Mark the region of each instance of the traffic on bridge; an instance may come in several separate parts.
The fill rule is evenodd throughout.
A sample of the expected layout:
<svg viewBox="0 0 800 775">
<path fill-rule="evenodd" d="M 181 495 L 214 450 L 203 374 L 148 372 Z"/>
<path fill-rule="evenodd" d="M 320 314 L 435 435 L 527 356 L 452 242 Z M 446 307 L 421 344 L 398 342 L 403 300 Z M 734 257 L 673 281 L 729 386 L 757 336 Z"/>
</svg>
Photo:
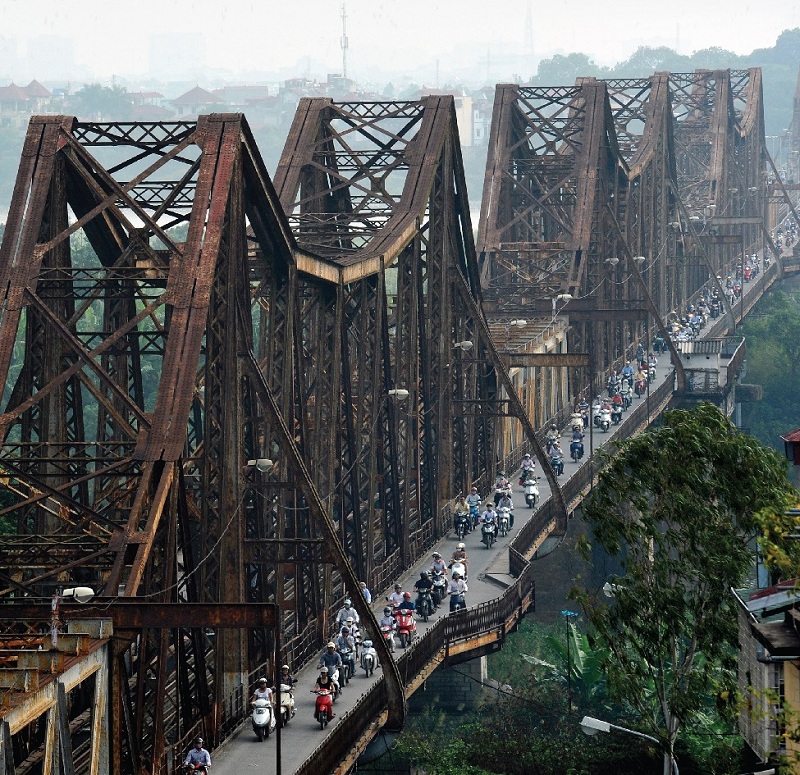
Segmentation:
<svg viewBox="0 0 800 775">
<path fill-rule="evenodd" d="M 586 77 L 564 87 L 497 86 L 479 225 L 473 232 L 453 97 L 436 95 L 408 101 L 301 100 L 274 176 L 270 178 L 244 115 L 219 113 L 173 122 L 89 122 L 66 116 L 37 116 L 30 123 L 0 252 L 1 515 L 15 528 L 0 538 L 1 653 L 0 758 L 7 772 L 32 773 L 45 757 L 76 773 L 176 773 L 199 736 L 222 774 L 262 761 L 286 773 L 347 772 L 376 733 L 403 729 L 407 699 L 434 669 L 495 650 L 535 604 L 536 558 L 556 549 L 598 471 L 597 449 L 646 427 L 668 404 L 712 400 L 733 412 L 745 346 L 735 327 L 770 286 L 800 263 L 774 240 L 778 223 L 800 219 L 765 147 L 761 71 L 756 68 L 672 73 L 609 82 Z M 412 646 L 391 651 L 378 622 L 395 584 L 409 592 L 436 552 L 453 556 L 455 496 L 476 489 L 486 502 L 500 470 L 513 473 L 514 528 L 487 550 L 469 533 L 466 608 L 418 621 Z M 349 598 L 381 669 L 346 686 L 325 729 L 314 722 L 311 689 L 344 600 Z M 261 676 L 277 688 L 284 663 L 296 677 L 295 717 L 260 744 L 251 720 L 251 698 Z M 647 366 L 652 353 L 654 374 L 631 379 L 632 403 L 617 425 L 594 400 L 619 376 Z M 554 424 L 568 454 L 573 416 L 586 408 L 583 460 L 554 466 L 546 431 Z M 535 462 L 539 502 L 527 509 L 516 475 L 526 454 Z"/>
</svg>

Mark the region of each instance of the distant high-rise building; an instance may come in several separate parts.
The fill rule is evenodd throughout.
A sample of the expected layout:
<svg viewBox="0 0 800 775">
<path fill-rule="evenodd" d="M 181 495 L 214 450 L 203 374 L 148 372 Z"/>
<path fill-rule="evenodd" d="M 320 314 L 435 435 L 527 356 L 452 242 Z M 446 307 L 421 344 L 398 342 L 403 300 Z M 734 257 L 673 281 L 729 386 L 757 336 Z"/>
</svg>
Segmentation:
<svg viewBox="0 0 800 775">
<path fill-rule="evenodd" d="M 53 35 L 41 35 L 28 38 L 27 53 L 27 74 L 38 79 L 60 79 L 81 77 L 86 71 L 85 67 L 79 66 L 76 61 L 76 48 L 74 40 L 65 36 Z"/>
<path fill-rule="evenodd" d="M 149 73 L 165 80 L 199 79 L 206 68 L 206 61 L 205 42 L 201 35 L 185 33 L 159 33 L 148 36 L 148 49 Z"/>
</svg>

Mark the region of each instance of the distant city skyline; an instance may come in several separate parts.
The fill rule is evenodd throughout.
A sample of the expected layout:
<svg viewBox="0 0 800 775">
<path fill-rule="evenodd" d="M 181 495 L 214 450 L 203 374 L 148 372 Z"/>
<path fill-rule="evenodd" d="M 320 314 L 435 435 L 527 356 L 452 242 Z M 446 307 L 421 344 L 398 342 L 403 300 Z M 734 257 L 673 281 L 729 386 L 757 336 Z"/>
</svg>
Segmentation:
<svg viewBox="0 0 800 775">
<path fill-rule="evenodd" d="M 380 0 L 347 0 L 348 76 L 365 83 L 405 78 L 431 86 L 460 81 L 485 82 L 535 74 L 538 61 L 558 53 L 583 52 L 603 66 L 627 59 L 639 46 L 667 46 L 687 55 L 702 48 L 719 47 L 741 54 L 772 45 L 782 30 L 800 26 L 800 2 L 760 5 L 748 0 L 707 0 L 703 4 L 687 0 L 658 3 L 647 0 L 572 0 L 546 4 L 538 0 L 407 0 L 391 3 Z M 270 0 L 182 0 L 141 0 L 134 6 L 115 0 L 84 0 L 70 5 L 50 0 L 0 0 L 0 78 L 66 80 L 175 80 L 234 79 L 251 76 L 284 78 L 291 74 L 318 77 L 341 70 L 341 0 L 301 0 L 292 4 Z"/>
</svg>

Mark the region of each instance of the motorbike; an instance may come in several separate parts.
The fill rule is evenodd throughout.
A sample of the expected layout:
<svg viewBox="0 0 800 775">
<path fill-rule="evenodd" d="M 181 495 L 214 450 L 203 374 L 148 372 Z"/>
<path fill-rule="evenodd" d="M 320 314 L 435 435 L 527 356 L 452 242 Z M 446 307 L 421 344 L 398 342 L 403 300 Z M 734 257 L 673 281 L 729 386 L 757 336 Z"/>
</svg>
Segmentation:
<svg viewBox="0 0 800 775">
<path fill-rule="evenodd" d="M 600 409 L 597 418 L 597 424 L 600 429 L 604 432 L 608 432 L 611 422 L 611 409 L 604 407 Z"/>
<path fill-rule="evenodd" d="M 611 415 L 611 419 L 614 425 L 618 425 L 622 421 L 623 411 L 623 407 L 621 403 L 612 405 Z"/>
<path fill-rule="evenodd" d="M 410 645 L 412 641 L 416 636 L 417 629 L 413 611 L 406 609 L 397 608 L 393 613 L 398 625 L 398 632 L 401 648 L 405 648 Z"/>
<path fill-rule="evenodd" d="M 577 463 L 583 457 L 584 451 L 584 446 L 582 441 L 575 440 L 571 442 L 570 447 L 570 455 L 572 460 Z"/>
<path fill-rule="evenodd" d="M 648 378 L 650 383 L 654 382 L 656 378 L 656 366 L 651 364 L 648 368 Z"/>
<path fill-rule="evenodd" d="M 494 494 L 495 505 L 497 505 L 502 498 L 507 495 L 511 497 L 512 492 L 510 484 L 506 486 L 499 486 L 495 488 L 495 496 Z"/>
<path fill-rule="evenodd" d="M 494 522 L 484 522 L 481 527 L 482 541 L 485 545 L 487 549 L 491 548 L 496 539 L 497 531 L 497 527 Z"/>
<path fill-rule="evenodd" d="M 280 707 L 279 720 L 282 727 L 287 725 L 289 721 L 295 714 L 295 704 L 294 700 L 293 687 L 288 684 L 280 684 Z"/>
<path fill-rule="evenodd" d="M 460 574 L 463 579 L 467 581 L 467 571 L 466 566 L 463 562 L 459 561 L 451 562 L 450 568 L 452 574 L 456 573 Z"/>
<path fill-rule="evenodd" d="M 209 771 L 207 767 L 203 765 L 198 764 L 198 765 L 187 764 L 181 768 L 181 772 L 186 773 L 186 775 L 208 775 Z"/>
<path fill-rule="evenodd" d="M 645 379 L 639 379 L 641 380 L 636 380 L 634 388 L 635 394 L 636 392 L 637 397 L 641 397 L 646 391 L 646 383 Z"/>
<path fill-rule="evenodd" d="M 434 605 L 430 589 L 423 589 L 418 591 L 418 594 L 416 602 L 416 611 L 422 618 L 426 623 L 434 611 Z"/>
<path fill-rule="evenodd" d="M 510 529 L 510 517 L 511 509 L 506 506 L 498 508 L 498 531 L 501 536 L 506 536 Z"/>
<path fill-rule="evenodd" d="M 361 667 L 365 670 L 365 674 L 367 678 L 371 677 L 377 664 L 377 653 L 373 647 L 371 641 L 366 641 L 363 648 L 360 661 Z"/>
<path fill-rule="evenodd" d="M 469 520 L 468 513 L 459 511 L 455 515 L 455 519 L 456 533 L 459 540 L 462 540 L 467 532 L 469 532 Z"/>
<path fill-rule="evenodd" d="M 563 457 L 556 455 L 552 455 L 550 458 L 550 463 L 553 470 L 557 476 L 561 476 L 564 470 L 564 466 Z"/>
<path fill-rule="evenodd" d="M 534 508 L 537 502 L 539 495 L 539 491 L 537 482 L 533 477 L 529 477 L 524 483 L 525 501 L 529 508 Z"/>
<path fill-rule="evenodd" d="M 575 432 L 582 432 L 584 426 L 583 421 L 583 417 L 581 413 L 576 412 L 570 416 L 570 420 L 571 430 Z"/>
<path fill-rule="evenodd" d="M 518 481 L 518 486 L 524 486 L 524 482 L 530 477 L 534 476 L 534 467 L 533 466 L 521 469 L 520 474 Z"/>
<path fill-rule="evenodd" d="M 381 625 L 380 628 L 383 637 L 390 652 L 394 652 L 395 648 L 394 633 L 394 628 L 389 625 Z"/>
<path fill-rule="evenodd" d="M 474 529 L 477 525 L 479 518 L 479 509 L 477 504 L 470 506 L 469 514 L 470 524 L 470 530 Z"/>
<path fill-rule="evenodd" d="M 270 736 L 271 731 L 276 727 L 276 721 L 271 703 L 265 699 L 261 698 L 251 702 L 252 711 L 251 718 L 252 726 L 258 740 L 262 741 Z"/>
<path fill-rule="evenodd" d="M 340 672 L 342 676 L 342 685 L 347 685 L 354 672 L 355 657 L 353 649 L 345 648 L 338 648 L 337 651 L 341 657 L 342 661 L 342 668 Z"/>
<path fill-rule="evenodd" d="M 629 409 L 632 404 L 632 390 L 630 385 L 628 383 L 623 389 L 621 393 L 622 398 L 623 410 Z"/>
<path fill-rule="evenodd" d="M 315 703 L 315 709 L 314 716 L 315 720 L 319 722 L 321 730 L 325 727 L 333 716 L 333 699 L 332 692 L 327 689 L 319 688 L 311 692 L 317 695 Z"/>
<path fill-rule="evenodd" d="M 431 572 L 431 578 L 433 583 L 432 594 L 434 605 L 438 607 L 446 595 L 447 581 L 445 575 L 442 571 L 437 571 L 435 570 Z"/>
</svg>

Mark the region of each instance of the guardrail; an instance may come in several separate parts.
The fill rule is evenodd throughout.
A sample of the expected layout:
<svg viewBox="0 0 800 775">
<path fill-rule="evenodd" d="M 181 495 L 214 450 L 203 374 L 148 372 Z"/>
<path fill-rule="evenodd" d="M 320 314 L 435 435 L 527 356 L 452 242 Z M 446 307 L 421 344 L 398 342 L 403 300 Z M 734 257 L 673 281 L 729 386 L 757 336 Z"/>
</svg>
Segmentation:
<svg viewBox="0 0 800 775">
<path fill-rule="evenodd" d="M 439 662 L 446 658 L 448 647 L 452 644 L 495 631 L 502 640 L 515 626 L 522 614 L 535 604 L 535 584 L 532 564 L 525 562 L 526 566 L 515 582 L 499 598 L 479 604 L 441 618 L 407 649 L 397 661 L 399 671 L 407 688 L 413 679 L 435 661 Z M 359 700 L 353 708 L 342 716 L 338 726 L 311 754 L 296 772 L 300 775 L 313 775 L 335 772 L 340 763 L 357 748 L 365 732 L 385 711 L 388 700 L 384 679 L 382 675 Z"/>
</svg>

